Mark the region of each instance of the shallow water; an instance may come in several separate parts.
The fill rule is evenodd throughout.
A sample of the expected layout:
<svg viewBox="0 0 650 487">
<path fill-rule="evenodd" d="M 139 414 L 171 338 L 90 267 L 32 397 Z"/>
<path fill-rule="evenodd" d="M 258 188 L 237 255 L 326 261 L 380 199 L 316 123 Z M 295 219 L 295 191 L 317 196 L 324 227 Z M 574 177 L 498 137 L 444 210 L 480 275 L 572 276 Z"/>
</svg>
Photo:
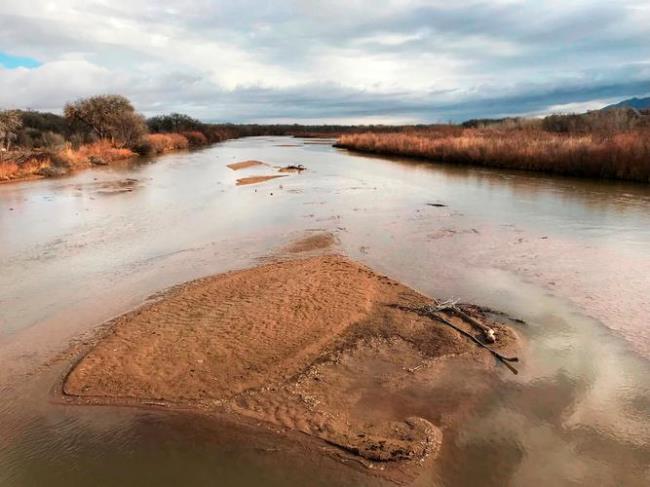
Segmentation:
<svg viewBox="0 0 650 487">
<path fill-rule="evenodd" d="M 82 408 L 50 404 L 48 394 L 63 366 L 40 367 L 74 338 L 142 302 L 150 294 L 188 279 L 256 264 L 291 241 L 313 231 L 332 231 L 342 252 L 431 296 L 458 298 L 503 310 L 528 321 L 517 330 L 527 344 L 518 377 L 501 368 L 490 379 L 463 370 L 427 391 L 416 392 L 399 403 L 400 412 L 424 415 L 464 383 L 464 389 L 489 380 L 492 384 L 480 409 L 447 436 L 439 462 L 423 470 L 415 485 L 647 485 L 650 481 L 650 278 L 650 188 L 643 185 L 588 181 L 359 156 L 308 141 L 276 137 L 235 140 L 197 152 L 171 154 L 146 163 L 86 171 L 68 178 L 0 185 L 0 485 L 143 485 L 213 485 L 218 478 L 222 485 L 376 485 L 379 480 L 273 437 L 255 440 L 269 447 L 242 447 L 241 434 L 183 414 L 118 408 Z M 248 159 L 262 160 L 274 165 L 303 164 L 307 171 L 257 185 L 236 186 L 236 178 L 274 173 L 274 167 L 230 171 L 225 164 Z M 379 414 L 393 414 L 395 405 L 368 398 Z"/>
</svg>

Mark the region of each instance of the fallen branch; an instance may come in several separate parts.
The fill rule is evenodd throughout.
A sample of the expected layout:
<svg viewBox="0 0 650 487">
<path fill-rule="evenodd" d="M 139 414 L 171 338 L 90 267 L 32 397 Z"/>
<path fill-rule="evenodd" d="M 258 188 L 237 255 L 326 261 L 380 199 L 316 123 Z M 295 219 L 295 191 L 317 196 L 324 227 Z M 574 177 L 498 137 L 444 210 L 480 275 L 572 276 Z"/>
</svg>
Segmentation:
<svg viewBox="0 0 650 487">
<path fill-rule="evenodd" d="M 489 343 L 495 343 L 496 340 L 495 331 L 469 315 L 457 306 L 457 300 L 448 300 L 441 303 L 437 303 L 430 307 L 432 312 L 441 311 L 446 311 L 448 310 L 455 313 L 463 319 L 481 331 L 485 339 Z"/>
<path fill-rule="evenodd" d="M 518 357 L 507 357 L 492 349 L 487 346 L 471 334 L 458 327 L 445 318 L 440 316 L 438 308 L 430 305 L 428 305 L 414 310 L 420 314 L 439 321 L 451 327 L 474 342 L 481 347 L 487 350 L 517 376 L 518 372 L 509 362 L 519 362 Z M 480 328 L 483 329 L 484 325 L 481 324 Z"/>
</svg>

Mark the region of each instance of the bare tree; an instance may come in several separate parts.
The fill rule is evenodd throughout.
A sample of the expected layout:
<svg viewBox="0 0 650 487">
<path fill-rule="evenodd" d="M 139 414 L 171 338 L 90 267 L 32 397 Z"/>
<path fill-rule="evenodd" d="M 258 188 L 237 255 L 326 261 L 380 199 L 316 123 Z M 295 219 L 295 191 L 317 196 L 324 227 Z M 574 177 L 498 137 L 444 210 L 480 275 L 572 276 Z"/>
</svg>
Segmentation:
<svg viewBox="0 0 650 487">
<path fill-rule="evenodd" d="M 8 151 L 10 150 L 12 141 L 16 139 L 18 135 L 18 131 L 22 128 L 23 124 L 22 118 L 20 112 L 16 110 L 7 110 L 3 111 L 0 111 L 0 139 L 2 142 L 2 148 Z"/>
<path fill-rule="evenodd" d="M 133 147 L 141 141 L 144 135 L 146 135 L 148 131 L 145 119 L 141 114 L 134 112 L 129 113 L 125 113 L 123 117 L 118 120 L 114 128 L 114 136 L 115 140 L 119 141 L 122 146 Z"/>
<path fill-rule="evenodd" d="M 79 100 L 65 105 L 64 112 L 65 118 L 70 122 L 80 122 L 88 127 L 101 139 L 110 140 L 111 144 L 117 147 L 121 147 L 135 144 L 147 131 L 146 124 L 143 117 L 137 113 L 128 99 L 119 95 L 102 95 Z"/>
</svg>

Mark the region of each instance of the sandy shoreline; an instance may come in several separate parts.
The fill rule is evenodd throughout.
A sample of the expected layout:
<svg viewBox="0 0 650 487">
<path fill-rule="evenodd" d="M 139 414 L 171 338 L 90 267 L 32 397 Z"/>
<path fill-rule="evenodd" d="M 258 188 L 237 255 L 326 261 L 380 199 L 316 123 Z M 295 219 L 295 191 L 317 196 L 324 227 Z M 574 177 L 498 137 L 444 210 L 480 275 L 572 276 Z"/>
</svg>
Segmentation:
<svg viewBox="0 0 650 487">
<path fill-rule="evenodd" d="M 158 300 L 112 321 L 105 334 L 82 353 L 61 384 L 62 399 L 72 404 L 105 404 L 147 407 L 171 407 L 227 417 L 232 422 L 257 423 L 294 437 L 297 432 L 333 448 L 334 455 L 360 462 L 394 481 L 413 477 L 422 461 L 436 457 L 443 440 L 445 427 L 470 408 L 473 401 L 465 396 L 446 410 L 433 410 L 419 416 L 395 409 L 389 416 L 377 415 L 367 408 L 368 398 L 380 394 L 385 401 L 398 401 L 405 389 L 413 390 L 439 380 L 444 371 L 461 363 L 484 370 L 494 367 L 492 357 L 454 330 L 412 311 L 432 300 L 341 255 L 320 255 L 308 258 L 291 259 L 193 281 L 171 289 Z M 296 242 L 284 250 L 289 253 L 320 251 L 334 243 L 332 236 L 318 235 Z M 495 349 L 511 350 L 517 342 L 511 328 L 494 323 L 471 306 L 467 311 L 496 327 L 499 339 Z M 470 325 L 452 317 L 455 324 L 474 333 Z"/>
</svg>

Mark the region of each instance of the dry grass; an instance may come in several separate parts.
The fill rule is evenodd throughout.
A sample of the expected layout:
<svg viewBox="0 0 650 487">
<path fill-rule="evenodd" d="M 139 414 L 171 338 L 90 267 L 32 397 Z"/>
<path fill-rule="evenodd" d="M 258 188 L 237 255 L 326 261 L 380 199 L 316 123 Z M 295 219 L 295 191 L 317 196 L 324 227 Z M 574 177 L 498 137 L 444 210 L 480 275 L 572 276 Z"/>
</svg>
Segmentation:
<svg viewBox="0 0 650 487">
<path fill-rule="evenodd" d="M 93 158 L 108 163 L 119 160 L 127 159 L 136 156 L 134 152 L 126 148 L 118 148 L 114 147 L 107 141 L 103 140 L 91 144 L 83 145 L 77 149 L 73 149 L 69 146 L 55 153 L 54 158 L 57 165 L 66 167 L 70 169 L 78 169 L 90 166 Z"/>
<path fill-rule="evenodd" d="M 193 147 L 206 145 L 209 143 L 207 138 L 202 132 L 196 131 L 190 131 L 188 132 L 183 132 L 181 135 L 185 137 L 188 141 L 190 146 L 194 146 Z"/>
<path fill-rule="evenodd" d="M 382 154 L 416 157 L 445 162 L 503 168 L 541 171 L 574 176 L 623 179 L 650 182 L 650 131 L 646 129 L 609 135 L 577 135 L 555 134 L 539 130 L 464 129 L 456 128 L 452 130 L 434 130 L 387 133 L 369 133 L 342 135 L 339 139 L 338 146 L 361 151 Z"/>
<path fill-rule="evenodd" d="M 155 153 L 162 153 L 175 150 L 186 149 L 190 146 L 189 140 L 184 135 L 176 133 L 158 133 L 156 134 L 150 134 L 146 136 L 146 140 L 152 147 Z"/>
<path fill-rule="evenodd" d="M 234 128 L 218 128 L 205 133 L 198 131 L 189 131 L 181 133 L 158 133 L 146 135 L 133 149 L 116 147 L 107 140 L 102 140 L 73 149 L 69 142 L 63 149 L 48 151 L 26 150 L 14 151 L 7 153 L 0 153 L 0 181 L 24 179 L 37 176 L 43 176 L 47 177 L 64 175 L 74 170 L 86 168 L 96 163 L 110 163 L 114 161 L 126 159 L 140 155 L 154 155 L 176 150 L 180 150 L 207 145 L 212 142 L 218 142 L 239 136 Z"/>
<path fill-rule="evenodd" d="M 2 181 L 14 179 L 18 176 L 20 168 L 19 165 L 14 162 L 8 162 L 0 162 L 0 181 Z"/>
<path fill-rule="evenodd" d="M 90 144 L 81 146 L 78 151 L 81 157 L 89 158 L 92 157 L 97 157 L 109 162 L 126 159 L 135 156 L 134 152 L 127 148 L 119 148 L 113 147 L 108 141 L 104 140 Z"/>
<path fill-rule="evenodd" d="M 51 165 L 51 160 L 48 154 L 42 153 L 18 153 L 5 154 L 3 158 L 5 160 L 0 160 L 0 181 L 5 181 L 17 179 L 22 179 L 34 177 L 40 175 L 43 170 Z"/>
<path fill-rule="evenodd" d="M 4 154 L 3 159 L 0 163 L 0 181 L 23 179 L 39 176 L 60 176 L 74 170 L 85 168 L 91 166 L 93 160 L 100 160 L 106 163 L 129 158 L 136 156 L 134 152 L 125 148 L 115 148 L 107 141 L 99 141 L 91 144 L 83 145 L 76 150 L 68 146 L 61 150 L 54 152 L 30 152 L 20 151 Z"/>
</svg>

